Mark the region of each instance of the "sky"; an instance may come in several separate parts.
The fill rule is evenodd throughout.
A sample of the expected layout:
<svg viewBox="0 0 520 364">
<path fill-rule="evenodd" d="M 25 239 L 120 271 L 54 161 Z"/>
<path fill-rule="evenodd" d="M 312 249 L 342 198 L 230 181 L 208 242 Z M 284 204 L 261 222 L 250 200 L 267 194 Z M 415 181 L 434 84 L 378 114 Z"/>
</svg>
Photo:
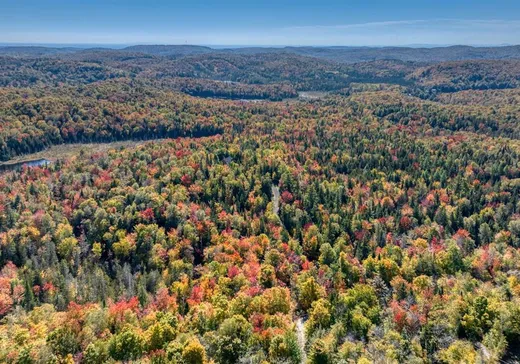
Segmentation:
<svg viewBox="0 0 520 364">
<path fill-rule="evenodd" d="M 255 1 L 239 0 L 204 1 L 200 0 L 123 0 L 0 0 L 0 43 L 63 44 L 178 44 L 280 46 L 286 45 L 371 46 L 422 45 L 450 45 L 457 44 L 480 45 L 520 44 L 520 0 L 352 0 L 259 0 Z"/>
</svg>

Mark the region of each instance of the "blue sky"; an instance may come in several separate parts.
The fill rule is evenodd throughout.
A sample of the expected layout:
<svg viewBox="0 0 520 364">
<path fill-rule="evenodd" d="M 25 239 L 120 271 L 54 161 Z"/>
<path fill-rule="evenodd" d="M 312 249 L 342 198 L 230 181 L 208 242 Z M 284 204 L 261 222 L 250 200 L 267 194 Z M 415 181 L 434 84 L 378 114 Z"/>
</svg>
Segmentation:
<svg viewBox="0 0 520 364">
<path fill-rule="evenodd" d="M 520 0 L 450 0 L 425 1 L 417 0 L 375 0 L 371 1 L 327 0 L 274 0 L 252 1 L 225 0 L 217 1 L 185 0 L 149 0 L 145 1 L 125 0 L 0 0 L 0 43 L 135 44 L 139 43 L 154 44 L 259 45 L 371 45 L 452 44 L 520 44 Z"/>
</svg>

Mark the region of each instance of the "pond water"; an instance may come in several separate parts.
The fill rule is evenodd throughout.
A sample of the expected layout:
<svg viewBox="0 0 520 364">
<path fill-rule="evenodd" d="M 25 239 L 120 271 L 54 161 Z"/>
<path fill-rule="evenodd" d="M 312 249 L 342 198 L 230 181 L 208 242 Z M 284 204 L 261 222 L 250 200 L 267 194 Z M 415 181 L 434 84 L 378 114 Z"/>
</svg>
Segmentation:
<svg viewBox="0 0 520 364">
<path fill-rule="evenodd" d="M 34 160 L 24 161 L 20 162 L 4 164 L 0 164 L 0 172 L 8 171 L 17 170 L 23 167 L 24 166 L 30 167 L 45 166 L 52 163 L 53 162 L 47 159 L 36 159 Z"/>
</svg>

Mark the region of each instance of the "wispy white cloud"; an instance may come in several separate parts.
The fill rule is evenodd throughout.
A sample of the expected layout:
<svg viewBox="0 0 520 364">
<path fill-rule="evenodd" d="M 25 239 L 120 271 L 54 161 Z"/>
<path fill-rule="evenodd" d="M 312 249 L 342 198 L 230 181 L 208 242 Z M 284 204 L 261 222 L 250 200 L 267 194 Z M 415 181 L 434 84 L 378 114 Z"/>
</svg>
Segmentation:
<svg viewBox="0 0 520 364">
<path fill-rule="evenodd" d="M 438 27 L 438 26 L 447 27 L 458 26 L 475 27 L 479 26 L 504 28 L 505 27 L 516 27 L 520 26 L 520 20 L 478 19 L 461 19 L 440 18 L 436 19 L 423 19 L 407 20 L 389 21 L 373 22 L 330 25 L 310 25 L 286 27 L 282 28 L 284 30 L 339 30 L 377 28 L 396 28 L 405 26 L 424 25 Z"/>
<path fill-rule="evenodd" d="M 418 19 L 374 22 L 328 25 L 309 25 L 294 27 L 288 27 L 280 29 L 280 34 L 293 39 L 302 39 L 306 44 L 313 43 L 336 45 L 392 45 L 415 44 L 488 44 L 520 43 L 520 20 L 480 19 L 458 19 L 442 18 L 440 19 Z"/>
<path fill-rule="evenodd" d="M 10 32 L 3 34 L 1 41 L 5 42 L 58 43 L 107 43 L 114 44 L 147 43 L 180 44 L 184 43 L 218 45 L 322 45 L 381 46 L 391 46 L 417 44 L 480 44 L 520 44 L 520 20 L 480 19 L 447 19 L 418 19 L 330 25 L 309 25 L 262 30 L 252 30 L 220 32 L 197 31 L 147 32 L 96 33 L 90 32 L 40 32 L 24 33 Z"/>
<path fill-rule="evenodd" d="M 367 28 L 380 27 L 384 27 L 400 25 L 410 25 L 428 22 L 428 20 L 403 20 L 399 21 L 387 21 L 377 22 L 355 23 L 351 24 L 331 25 L 316 25 L 294 26 L 281 28 L 284 30 L 302 30 L 325 29 L 333 29 L 337 30 L 346 29 Z"/>
</svg>

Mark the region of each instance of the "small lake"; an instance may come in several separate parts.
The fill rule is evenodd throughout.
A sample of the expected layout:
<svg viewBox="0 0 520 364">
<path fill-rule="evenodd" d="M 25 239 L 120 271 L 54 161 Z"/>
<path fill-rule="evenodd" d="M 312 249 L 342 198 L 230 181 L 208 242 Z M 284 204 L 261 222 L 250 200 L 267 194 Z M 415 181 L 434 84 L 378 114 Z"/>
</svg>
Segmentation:
<svg viewBox="0 0 520 364">
<path fill-rule="evenodd" d="M 52 163 L 53 162 L 47 159 L 34 159 L 36 160 L 20 161 L 22 162 L 10 163 L 0 164 L 0 172 L 10 171 L 15 170 L 21 169 L 23 166 L 32 167 L 42 166 L 46 166 Z"/>
</svg>

